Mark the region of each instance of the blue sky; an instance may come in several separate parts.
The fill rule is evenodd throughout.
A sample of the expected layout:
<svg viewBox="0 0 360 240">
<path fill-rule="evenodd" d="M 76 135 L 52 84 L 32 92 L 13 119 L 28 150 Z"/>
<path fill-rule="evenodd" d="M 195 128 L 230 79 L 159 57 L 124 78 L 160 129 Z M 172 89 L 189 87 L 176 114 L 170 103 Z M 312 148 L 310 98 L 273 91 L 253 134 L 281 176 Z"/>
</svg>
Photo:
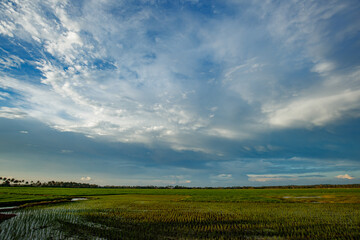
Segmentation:
<svg viewBox="0 0 360 240">
<path fill-rule="evenodd" d="M 355 0 L 335 1 L 195 1 L 96 1 L 14 1 L 0 1 L 0 175 L 31 180 L 62 180 L 119 185 L 251 186 L 328 183 L 335 184 L 359 183 L 360 176 L 360 2 Z"/>
</svg>

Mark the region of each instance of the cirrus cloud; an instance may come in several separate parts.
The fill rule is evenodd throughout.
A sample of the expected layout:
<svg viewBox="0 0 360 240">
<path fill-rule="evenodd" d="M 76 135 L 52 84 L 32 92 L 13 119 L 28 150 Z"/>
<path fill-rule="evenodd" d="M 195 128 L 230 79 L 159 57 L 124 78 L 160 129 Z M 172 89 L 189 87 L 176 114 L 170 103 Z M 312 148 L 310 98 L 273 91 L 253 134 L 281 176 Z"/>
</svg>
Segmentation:
<svg viewBox="0 0 360 240">
<path fill-rule="evenodd" d="M 197 184 L 201 175 L 203 186 L 210 179 L 213 183 L 238 184 L 238 180 L 246 183 L 294 180 L 301 181 L 302 177 L 294 174 L 310 174 L 319 171 L 340 173 L 358 167 L 360 103 L 360 60 L 358 56 L 360 29 L 359 2 L 355 0 L 298 2 L 256 1 L 247 2 L 231 1 L 94 1 L 26 0 L 22 1 L 9 0 L 0 2 L 0 121 L 5 123 L 0 146 L 12 143 L 24 151 L 44 159 L 53 154 L 62 159 L 72 159 L 80 165 L 89 158 L 87 151 L 92 152 L 91 157 L 107 162 L 109 169 L 136 168 L 125 164 L 133 161 L 135 166 L 144 166 L 142 184 L 148 180 L 181 183 Z M 92 145 L 86 151 L 53 141 L 42 142 L 48 135 L 40 136 L 31 126 L 40 125 L 57 136 L 81 135 L 83 145 L 93 142 L 109 151 L 101 151 Z M 175 174 L 184 178 L 159 178 L 152 169 L 165 167 L 160 176 L 168 176 L 173 166 L 179 167 Z M 0 152 L 7 159 L 15 147 L 3 147 Z M 331 161 L 339 163 L 344 160 L 349 166 L 323 164 Z M 314 161 L 294 162 L 294 156 L 304 159 L 318 159 Z M 10 130 L 12 126 L 17 135 L 9 142 Z M 197 169 L 197 173 L 188 174 L 191 168 Z M 31 134 L 17 134 L 27 129 Z M 94 169 L 104 169 L 101 164 Z M 309 177 L 309 181 L 320 180 Z"/>
</svg>

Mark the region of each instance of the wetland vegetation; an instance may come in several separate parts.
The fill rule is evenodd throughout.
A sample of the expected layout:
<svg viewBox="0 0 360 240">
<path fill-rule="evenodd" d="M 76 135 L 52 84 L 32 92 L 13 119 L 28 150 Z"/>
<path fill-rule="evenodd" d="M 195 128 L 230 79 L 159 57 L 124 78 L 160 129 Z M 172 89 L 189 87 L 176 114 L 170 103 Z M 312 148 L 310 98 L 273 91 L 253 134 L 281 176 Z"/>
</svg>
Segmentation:
<svg viewBox="0 0 360 240">
<path fill-rule="evenodd" d="M 358 188 L 302 189 L 140 189 L 66 188 L 11 187 L 0 187 L 0 206 L 21 205 L 20 209 L 4 212 L 17 215 L 0 223 L 0 233 L 1 239 L 360 239 L 360 192 Z M 74 197 L 88 199 L 81 201 L 70 201 Z"/>
</svg>

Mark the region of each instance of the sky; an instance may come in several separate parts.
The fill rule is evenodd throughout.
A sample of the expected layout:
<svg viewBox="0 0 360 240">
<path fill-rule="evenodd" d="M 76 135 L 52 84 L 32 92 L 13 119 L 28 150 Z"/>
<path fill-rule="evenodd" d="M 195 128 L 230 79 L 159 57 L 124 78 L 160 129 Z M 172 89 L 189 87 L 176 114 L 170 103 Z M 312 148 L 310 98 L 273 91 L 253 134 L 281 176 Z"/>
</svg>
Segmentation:
<svg viewBox="0 0 360 240">
<path fill-rule="evenodd" d="M 81 1 L 45 0 L 1 0 L 0 5 L 0 175 L 19 179 L 73 181 L 103 185 L 212 186 L 250 186 L 360 183 L 360 4 L 359 0 L 253 1 L 231 0 L 122 0 L 85 0 Z"/>
</svg>

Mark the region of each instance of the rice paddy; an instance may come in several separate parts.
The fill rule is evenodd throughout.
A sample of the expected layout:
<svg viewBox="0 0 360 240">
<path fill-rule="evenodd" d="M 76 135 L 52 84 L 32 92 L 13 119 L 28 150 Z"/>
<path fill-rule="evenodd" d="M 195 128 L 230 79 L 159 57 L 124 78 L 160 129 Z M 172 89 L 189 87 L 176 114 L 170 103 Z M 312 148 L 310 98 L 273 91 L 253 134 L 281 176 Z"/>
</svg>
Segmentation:
<svg viewBox="0 0 360 240">
<path fill-rule="evenodd" d="M 10 211 L 17 216 L 4 221 L 0 224 L 0 239 L 136 239 L 360 239 L 360 189 L 260 189 L 242 190 L 220 189 L 109 189 L 70 189 L 74 196 L 87 198 L 87 200 L 35 206 Z M 50 198 L 62 196 L 69 197 L 63 189 L 41 189 L 33 188 L 34 194 L 38 191 L 47 192 Z M 15 196 L 16 188 L 8 189 L 6 194 L 13 190 Z M 24 193 L 25 189 L 18 192 Z M 31 192 L 29 188 L 27 193 Z"/>
</svg>

